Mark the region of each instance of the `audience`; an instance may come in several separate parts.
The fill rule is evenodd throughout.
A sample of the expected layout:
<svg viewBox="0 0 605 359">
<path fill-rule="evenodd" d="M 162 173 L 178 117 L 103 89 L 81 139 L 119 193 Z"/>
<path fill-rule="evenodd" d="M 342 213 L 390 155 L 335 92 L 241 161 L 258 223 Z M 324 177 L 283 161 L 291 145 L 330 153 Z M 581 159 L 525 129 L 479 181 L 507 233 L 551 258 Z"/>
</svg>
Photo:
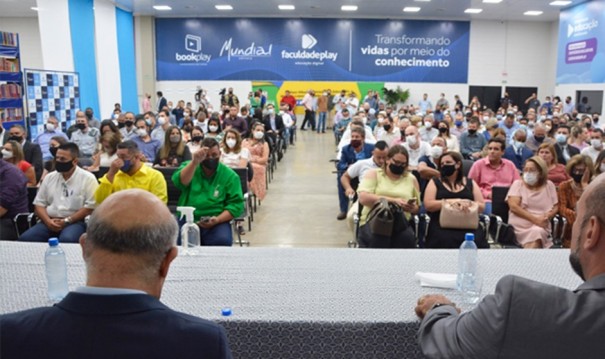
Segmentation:
<svg viewBox="0 0 605 359">
<path fill-rule="evenodd" d="M 135 121 L 136 131 L 137 136 L 130 138 L 136 144 L 138 149 L 143 156 L 141 159 L 145 162 L 151 163 L 155 162 L 156 155 L 161 147 L 161 142 L 150 137 L 150 125 L 143 119 L 139 119 Z"/>
<path fill-rule="evenodd" d="M 580 154 L 580 150 L 573 146 L 569 144 L 570 138 L 570 128 L 566 125 L 561 125 L 556 129 L 555 142 L 556 140 L 555 148 L 558 160 L 559 163 L 565 165 L 574 155 Z"/>
<path fill-rule="evenodd" d="M 442 155 L 447 152 L 446 143 L 444 137 L 437 136 L 432 140 L 431 145 L 430 155 L 421 157 L 419 161 L 417 169 L 418 169 L 420 189 L 421 194 L 423 194 L 427 183 L 433 178 L 439 178 L 440 174 L 439 169 L 439 162 Z"/>
<path fill-rule="evenodd" d="M 508 146 L 505 150 L 503 157 L 504 158 L 512 162 L 521 173 L 525 161 L 534 155 L 532 151 L 526 148 L 525 144 L 526 140 L 526 133 L 523 129 L 519 129 L 514 133 L 512 144 Z"/>
<path fill-rule="evenodd" d="M 164 145 L 159 149 L 154 162 L 154 166 L 161 167 L 179 167 L 182 162 L 191 160 L 192 156 L 188 146 L 187 147 L 183 140 L 180 129 L 176 126 L 169 126 L 165 133 Z"/>
<path fill-rule="evenodd" d="M 600 152 L 595 163 L 594 162 L 594 167 L 595 175 L 599 175 L 603 173 L 605 173 L 605 150 Z"/>
<path fill-rule="evenodd" d="M 103 120 L 100 125 L 100 133 L 101 137 L 105 134 L 109 132 L 113 133 L 117 136 L 121 143 L 122 139 L 122 135 L 119 129 L 114 123 L 113 121 L 109 120 Z"/>
<path fill-rule="evenodd" d="M 151 137 L 155 140 L 159 141 L 163 146 L 165 142 L 166 133 L 171 125 L 169 119 L 169 115 L 168 111 L 161 111 L 158 115 L 158 126 L 153 129 L 151 133 Z"/>
<path fill-rule="evenodd" d="M 598 128 L 594 128 L 590 133 L 590 146 L 585 148 L 581 152 L 581 154 L 589 156 L 594 164 L 599 154 L 603 149 L 603 130 Z"/>
<path fill-rule="evenodd" d="M 95 172 L 99 170 L 100 167 L 108 168 L 115 159 L 117 159 L 117 146 L 121 141 L 119 133 L 107 132 L 101 136 L 101 138 L 98 150 L 93 157 L 93 164 L 88 167 L 83 167 L 91 172 Z"/>
<path fill-rule="evenodd" d="M 90 166 L 94 163 L 92 158 L 96 151 L 100 136 L 100 132 L 97 128 L 88 126 L 88 120 L 83 111 L 78 111 L 76 114 L 76 125 L 77 130 L 72 133 L 71 137 L 71 141 L 77 145 L 79 149 L 80 156 L 78 164 L 82 166 Z"/>
<path fill-rule="evenodd" d="M 418 130 L 417 126 L 410 126 L 405 129 L 406 142 L 401 145 L 407 150 L 406 157 L 409 157 L 409 162 L 407 163 L 411 171 L 417 169 L 419 164 L 420 159 L 424 156 L 430 156 L 431 152 L 431 147 L 430 142 L 426 142 L 421 139 Z"/>
<path fill-rule="evenodd" d="M 187 142 L 187 147 L 189 147 L 189 150 L 192 155 L 194 153 L 201 148 L 201 143 L 204 138 L 204 130 L 199 126 L 195 126 L 192 131 L 191 134 L 191 140 Z"/>
<path fill-rule="evenodd" d="M 42 176 L 39 182 L 42 182 L 46 175 L 51 172 L 55 170 L 55 158 L 58 147 L 69 142 L 67 139 L 61 136 L 52 137 L 49 143 L 49 151 L 52 155 L 52 159 L 44 162 L 44 167 Z"/>
<path fill-rule="evenodd" d="M 570 178 L 566 170 L 564 165 L 558 162 L 558 156 L 555 149 L 555 145 L 544 143 L 539 147 L 537 155 L 544 160 L 548 170 L 548 179 L 557 187 L 563 182 L 569 180 Z"/>
<path fill-rule="evenodd" d="M 576 125 L 571 128 L 571 137 L 569 143 L 572 146 L 581 151 L 589 146 L 587 142 L 588 137 L 588 131 L 586 127 Z"/>
<path fill-rule="evenodd" d="M 214 138 L 219 143 L 222 139 L 223 135 L 220 123 L 220 121 L 217 116 L 212 115 L 208 122 L 208 131 L 205 136 L 205 137 L 210 138 Z"/>
<path fill-rule="evenodd" d="M 220 161 L 228 167 L 233 168 L 245 168 L 248 166 L 248 162 L 250 158 L 250 151 L 246 148 L 242 148 L 242 138 L 238 130 L 232 128 L 225 131 L 225 135 L 221 143 L 221 156 Z"/>
<path fill-rule="evenodd" d="M 252 165 L 254 175 L 250 184 L 250 189 L 259 200 L 260 201 L 264 200 L 266 193 L 266 171 L 268 163 L 270 150 L 268 144 L 265 140 L 264 125 L 259 122 L 255 122 L 251 128 L 250 137 L 242 141 L 242 148 L 247 150 L 250 156 L 249 161 Z"/>
<path fill-rule="evenodd" d="M 576 155 L 566 164 L 566 172 L 571 179 L 560 184 L 558 192 L 559 206 L 559 214 L 567 220 L 567 225 L 563 234 L 562 241 L 563 246 L 569 248 L 572 238 L 570 237 L 571 233 L 571 229 L 576 219 L 577 204 L 580 198 L 583 194 L 591 181 L 594 173 L 592 160 L 588 156 L 582 155 Z"/>
<path fill-rule="evenodd" d="M 120 132 L 124 140 L 131 140 L 137 137 L 137 129 L 135 126 L 135 115 L 131 112 L 127 112 L 127 113 L 120 115 L 118 119 L 118 127 L 120 128 Z"/>
<path fill-rule="evenodd" d="M 473 180 L 478 184 L 485 200 L 491 201 L 492 197 L 492 186 L 501 186 L 508 187 L 512 185 L 514 181 L 520 179 L 519 172 L 511 161 L 503 158 L 505 144 L 504 140 L 497 138 L 491 138 L 487 144 L 488 154 L 486 158 L 476 161 L 471 168 L 468 177 Z"/>
<path fill-rule="evenodd" d="M 423 122 L 424 126 L 419 129 L 419 134 L 421 140 L 427 143 L 431 142 L 433 138 L 439 135 L 439 130 L 435 129 L 435 124 L 436 122 L 431 114 L 424 117 Z"/>
<path fill-rule="evenodd" d="M 225 131 L 232 128 L 238 131 L 241 136 L 246 136 L 248 132 L 248 124 L 246 120 L 238 115 L 238 107 L 234 105 L 229 107 L 229 113 L 225 117 L 223 121 L 223 127 Z M 270 105 L 273 110 L 272 105 Z"/>
<path fill-rule="evenodd" d="M 21 145 L 17 142 L 12 140 L 8 140 L 4 145 L 2 151 L 3 159 L 8 162 L 14 165 L 22 171 L 26 177 L 28 182 L 27 183 L 28 186 L 33 187 L 37 184 L 35 172 L 34 167 L 28 162 L 24 160 L 24 154 Z"/>
<path fill-rule="evenodd" d="M 384 141 L 387 145 L 392 146 L 395 141 L 401 138 L 401 134 L 398 127 L 394 126 L 394 122 L 392 118 L 386 117 L 383 121 L 382 126 L 382 130 L 379 134 L 375 136 L 378 141 Z"/>
<path fill-rule="evenodd" d="M 450 134 L 450 125 L 447 121 L 443 121 L 438 124 L 439 137 L 443 138 L 446 142 L 448 152 L 449 151 L 453 151 L 460 152 L 460 147 L 458 138 L 455 136 Z"/>
<path fill-rule="evenodd" d="M 42 158 L 44 162 L 51 160 L 53 157 L 49 150 L 49 146 L 51 138 L 58 136 L 63 138 L 67 140 L 67 135 L 62 132 L 59 122 L 55 116 L 51 116 L 48 118 L 43 132 L 38 135 L 33 142 L 39 145 L 42 152 Z"/>
<path fill-rule="evenodd" d="M 3 152 L 0 152 L 0 240 L 16 240 L 17 236 L 13 219 L 18 213 L 28 213 L 28 206 L 27 179 L 23 173 L 15 166 L 2 159 Z"/>
<path fill-rule="evenodd" d="M 487 141 L 485 137 L 477 132 L 479 128 L 480 124 L 478 117 L 472 117 L 468 123 L 467 130 L 463 132 L 460 138 L 460 151 L 464 158 L 474 160 L 478 160 L 481 156 L 481 152 L 486 145 L 487 145 Z"/>
<path fill-rule="evenodd" d="M 9 131 L 9 136 L 8 140 L 14 141 L 20 144 L 24 155 L 23 159 L 34 167 L 36 182 L 37 183 L 41 177 L 43 170 L 43 158 L 40 146 L 27 140 L 27 133 L 24 127 L 20 125 L 13 125 Z"/>
</svg>

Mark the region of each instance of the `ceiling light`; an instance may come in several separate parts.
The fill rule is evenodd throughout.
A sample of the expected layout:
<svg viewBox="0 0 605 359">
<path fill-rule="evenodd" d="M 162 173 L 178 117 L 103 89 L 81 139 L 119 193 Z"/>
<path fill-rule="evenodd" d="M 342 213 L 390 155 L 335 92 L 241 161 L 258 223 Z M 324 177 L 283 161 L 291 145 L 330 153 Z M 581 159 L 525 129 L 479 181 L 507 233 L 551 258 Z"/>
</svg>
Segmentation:
<svg viewBox="0 0 605 359">
<path fill-rule="evenodd" d="M 417 2 L 429 2 L 432 0 L 414 0 Z"/>
<path fill-rule="evenodd" d="M 34 11 L 38 11 L 38 7 L 31 7 L 30 9 Z"/>
<path fill-rule="evenodd" d="M 496 4 L 502 2 L 502 0 L 483 0 L 483 3 L 489 3 Z"/>
<path fill-rule="evenodd" d="M 155 8 L 153 9 L 160 11 L 168 11 L 173 9 L 169 6 L 165 5 L 156 5 L 152 7 Z"/>
<path fill-rule="evenodd" d="M 224 11 L 233 10 L 233 7 L 230 5 L 215 5 L 215 8 L 218 10 Z"/>
<path fill-rule="evenodd" d="M 417 12 L 421 10 L 421 8 L 419 7 L 407 7 L 403 8 L 403 11 L 406 12 Z"/>
<path fill-rule="evenodd" d="M 564 6 L 568 5 L 572 3 L 572 1 L 556 0 L 558 1 L 553 1 L 548 5 L 555 6 Z"/>
<path fill-rule="evenodd" d="M 482 9 L 474 8 L 469 8 L 464 11 L 464 12 L 470 14 L 477 14 L 482 12 L 483 11 Z"/>
<path fill-rule="evenodd" d="M 524 14 L 524 15 L 529 16 L 538 16 L 544 13 L 542 12 L 544 11 L 526 11 Z"/>
<path fill-rule="evenodd" d="M 295 10 L 295 6 L 293 5 L 280 5 L 277 7 L 281 10 Z"/>
<path fill-rule="evenodd" d="M 342 11 L 356 11 L 358 10 L 358 6 L 356 5 L 342 5 L 341 8 Z"/>
</svg>

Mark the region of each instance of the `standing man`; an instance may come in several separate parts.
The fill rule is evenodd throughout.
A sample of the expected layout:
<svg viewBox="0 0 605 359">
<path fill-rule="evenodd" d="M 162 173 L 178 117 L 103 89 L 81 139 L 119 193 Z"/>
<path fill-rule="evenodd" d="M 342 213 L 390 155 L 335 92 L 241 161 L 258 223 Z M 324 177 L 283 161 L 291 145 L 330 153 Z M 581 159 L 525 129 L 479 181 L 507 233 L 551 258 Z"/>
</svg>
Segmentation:
<svg viewBox="0 0 605 359">
<path fill-rule="evenodd" d="M 423 94 L 423 99 L 419 101 L 418 105 L 419 107 L 419 109 L 422 114 L 427 114 L 431 109 L 432 111 L 433 106 L 431 102 L 428 98 L 428 94 L 426 93 Z"/>
<path fill-rule="evenodd" d="M 570 115 L 574 112 L 575 108 L 575 105 L 570 96 L 567 96 L 563 105 L 563 113 L 570 114 Z"/>
<path fill-rule="evenodd" d="M 69 138 L 61 131 L 59 123 L 56 117 L 50 115 L 45 126 L 45 131 L 39 134 L 34 141 L 34 143 L 38 144 L 42 152 L 42 158 L 44 162 L 54 159 L 49 149 L 49 146 L 51 138 L 56 136 L 63 137 L 66 141 Z"/>
<path fill-rule="evenodd" d="M 77 111 L 76 116 L 76 131 L 72 133 L 71 140 L 78 146 L 80 154 L 79 163 L 82 166 L 91 166 L 93 162 L 92 157 L 95 154 L 100 137 L 100 131 L 96 128 L 88 126 L 88 121 L 83 111 Z"/>
<path fill-rule="evenodd" d="M 301 130 L 304 131 L 306 130 L 305 127 L 308 122 L 314 132 L 315 130 L 315 99 L 314 101 L 315 92 L 310 88 L 305 95 L 301 103 L 305 110 L 305 114 L 303 122 L 301 126 Z"/>
<path fill-rule="evenodd" d="M 9 131 L 9 135 L 8 140 L 16 141 L 21 144 L 24 154 L 24 159 L 28 162 L 34 167 L 36 176 L 36 183 L 40 180 L 43 170 L 43 160 L 42 153 L 41 149 L 39 145 L 27 140 L 27 133 L 24 127 L 20 125 L 13 125 Z"/>
<path fill-rule="evenodd" d="M 234 88 L 230 87 L 227 93 L 222 96 L 221 101 L 221 105 L 224 106 L 228 106 L 230 109 L 233 105 L 234 106 L 239 109 L 239 101 L 238 97 L 234 94 L 233 89 Z"/>
<path fill-rule="evenodd" d="M 92 108 L 91 107 L 87 107 L 85 110 L 85 113 L 89 127 L 93 127 L 99 129 L 100 129 L 100 121 L 96 118 L 94 117 L 94 113 Z"/>
<path fill-rule="evenodd" d="M 532 93 L 532 95 L 525 100 L 525 103 L 528 107 L 528 109 L 532 109 L 537 112 L 540 107 L 540 102 L 537 97 L 537 95 L 536 93 Z"/>
<path fill-rule="evenodd" d="M 444 93 L 441 93 L 440 95 L 440 99 L 438 100 L 436 104 L 435 111 L 443 112 L 448 109 L 449 109 L 449 102 L 446 98 Z"/>
<path fill-rule="evenodd" d="M 168 105 L 166 98 L 164 98 L 162 91 L 157 91 L 157 112 L 159 112 L 165 107 Z"/>
<path fill-rule="evenodd" d="M 176 312 L 164 305 L 159 300 L 171 263 L 177 255 L 176 241 L 178 226 L 165 204 L 150 194 L 139 190 L 128 190 L 112 196 L 91 215 L 88 232 L 79 239 L 86 269 L 86 285 L 71 292 L 60 302 L 51 307 L 38 308 L 1 316 L 2 332 L 0 339 L 1 356 L 5 359 L 29 359 L 50 356 L 68 358 L 88 357 L 115 358 L 155 357 L 160 358 L 194 358 L 202 356 L 209 359 L 231 359 L 225 330 L 217 324 L 182 313 Z M 62 333 L 72 340 L 59 340 L 48 333 Z M 31 337 L 37 338 L 37 345 L 30 345 Z"/>
<path fill-rule="evenodd" d="M 317 133 L 325 133 L 327 115 L 328 111 L 328 92 L 324 90 L 323 94 L 317 100 L 317 110 L 319 113 L 317 128 Z"/>
<path fill-rule="evenodd" d="M 92 213 L 95 206 L 94 194 L 98 186 L 98 182 L 93 174 L 77 166 L 79 155 L 78 145 L 71 143 L 66 143 L 58 147 L 55 159 L 55 170 L 47 175 L 41 185 L 34 200 L 35 212 L 40 221 L 20 236 L 18 240 L 29 242 L 45 242 L 52 237 L 58 237 L 60 242 L 77 243 L 80 237 L 86 230 L 85 217 Z"/>
</svg>

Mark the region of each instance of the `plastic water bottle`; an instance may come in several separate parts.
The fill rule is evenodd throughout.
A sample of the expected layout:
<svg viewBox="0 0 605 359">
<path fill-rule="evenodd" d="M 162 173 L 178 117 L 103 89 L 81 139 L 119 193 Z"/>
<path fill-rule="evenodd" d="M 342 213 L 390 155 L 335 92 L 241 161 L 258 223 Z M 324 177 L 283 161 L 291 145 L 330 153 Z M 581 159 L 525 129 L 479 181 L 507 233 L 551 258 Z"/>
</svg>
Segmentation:
<svg viewBox="0 0 605 359">
<path fill-rule="evenodd" d="M 457 278 L 457 287 L 461 295 L 464 302 L 470 304 L 474 304 L 478 302 L 480 295 L 482 282 L 479 275 L 478 262 L 478 252 L 477 247 L 474 241 L 474 234 L 470 233 L 466 233 L 464 242 L 461 245 L 459 251 L 459 268 Z"/>
<path fill-rule="evenodd" d="M 67 271 L 65 253 L 59 245 L 59 241 L 58 238 L 50 238 L 48 242 L 49 246 L 46 251 L 45 256 L 46 275 L 48 283 L 48 296 L 53 301 L 59 301 L 65 297 L 68 292 Z"/>
</svg>

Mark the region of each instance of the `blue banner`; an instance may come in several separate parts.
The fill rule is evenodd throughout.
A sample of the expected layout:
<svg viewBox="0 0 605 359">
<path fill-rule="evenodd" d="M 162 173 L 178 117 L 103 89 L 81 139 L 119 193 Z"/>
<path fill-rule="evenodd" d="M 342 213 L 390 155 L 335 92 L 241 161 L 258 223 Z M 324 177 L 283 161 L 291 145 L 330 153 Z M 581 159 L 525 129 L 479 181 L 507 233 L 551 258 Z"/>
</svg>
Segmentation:
<svg viewBox="0 0 605 359">
<path fill-rule="evenodd" d="M 445 21 L 407 21 L 315 19 L 205 19 L 156 18 L 156 59 L 158 80 L 255 80 L 340 81 L 387 81 L 410 82 L 467 83 L 470 22 Z"/>
<path fill-rule="evenodd" d="M 559 24 L 559 34 L 557 72 L 557 84 L 582 83 L 605 83 L 605 37 L 605 0 L 594 0 L 587 3 L 583 3 L 561 12 Z"/>
</svg>

